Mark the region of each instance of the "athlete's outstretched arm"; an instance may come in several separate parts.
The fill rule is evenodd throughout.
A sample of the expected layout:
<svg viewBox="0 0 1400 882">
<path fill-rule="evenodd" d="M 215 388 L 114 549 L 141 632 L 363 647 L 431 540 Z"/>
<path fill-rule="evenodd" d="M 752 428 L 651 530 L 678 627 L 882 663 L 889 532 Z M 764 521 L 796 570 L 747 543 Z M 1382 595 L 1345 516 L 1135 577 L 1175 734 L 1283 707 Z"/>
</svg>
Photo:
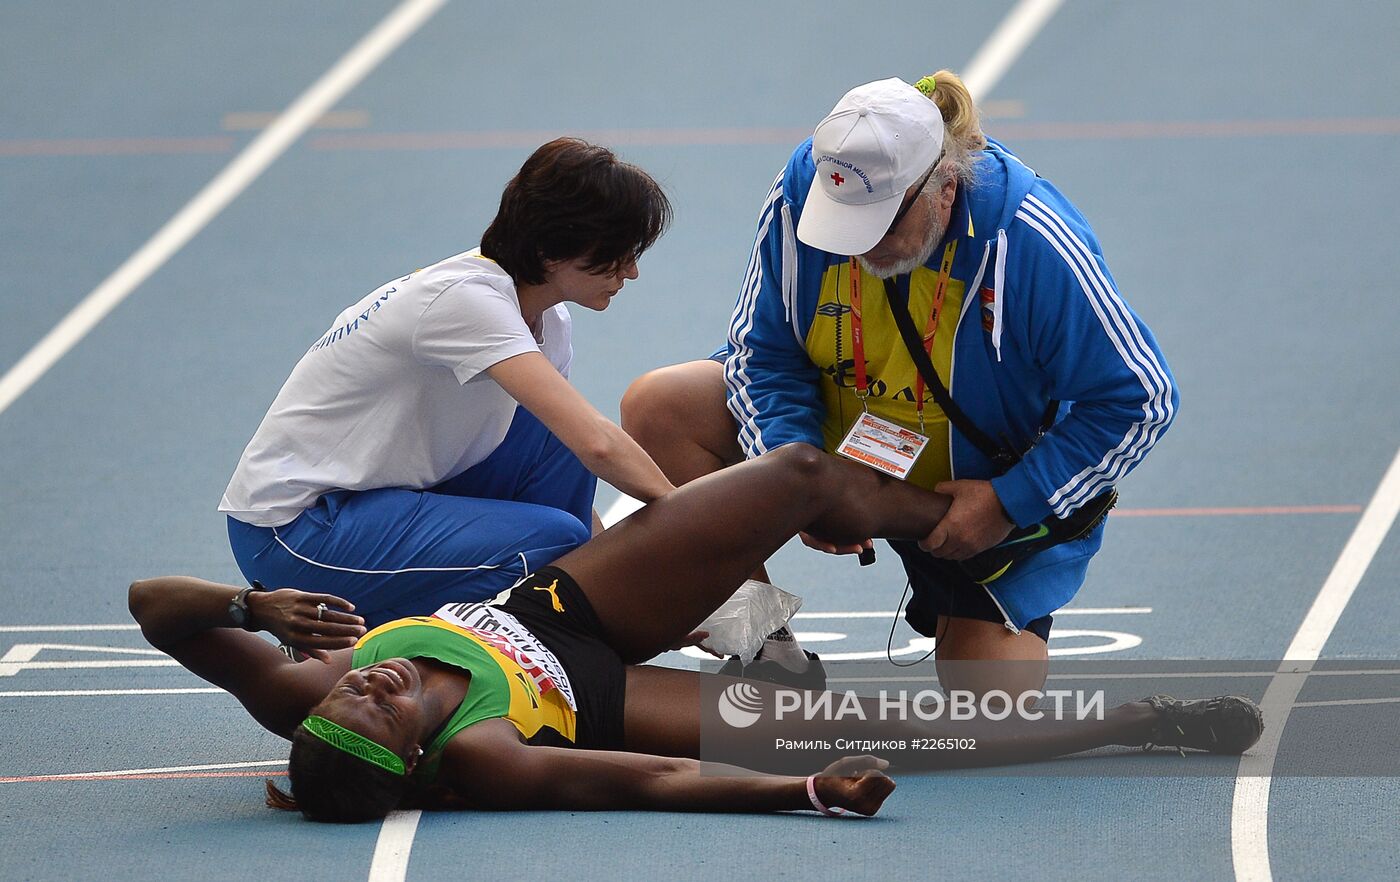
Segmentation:
<svg viewBox="0 0 1400 882">
<path fill-rule="evenodd" d="M 806 778 L 765 775 L 738 768 L 703 764 L 695 760 L 634 753 L 531 746 L 524 744 L 512 724 L 498 718 L 471 726 L 454 738 L 445 752 L 438 782 L 447 786 L 474 808 L 509 810 L 642 810 L 752 813 L 812 809 Z M 832 764 L 813 781 L 819 799 L 828 807 L 838 806 L 865 815 L 874 815 L 896 784 L 880 771 L 888 764 L 873 757 L 851 757 Z"/>
<path fill-rule="evenodd" d="M 192 673 L 232 693 L 258 722 L 275 733 L 287 738 L 312 705 L 321 700 L 349 666 L 350 648 L 364 631 L 362 620 L 351 612 L 352 604 L 335 596 L 309 594 L 291 589 L 249 593 L 247 599 L 253 625 L 294 646 L 316 654 L 320 660 L 294 663 L 269 642 L 235 625 L 228 609 L 241 588 L 183 576 L 168 576 L 134 582 L 129 589 L 129 608 L 150 644 L 172 656 Z M 319 603 L 328 604 L 317 620 Z"/>
</svg>

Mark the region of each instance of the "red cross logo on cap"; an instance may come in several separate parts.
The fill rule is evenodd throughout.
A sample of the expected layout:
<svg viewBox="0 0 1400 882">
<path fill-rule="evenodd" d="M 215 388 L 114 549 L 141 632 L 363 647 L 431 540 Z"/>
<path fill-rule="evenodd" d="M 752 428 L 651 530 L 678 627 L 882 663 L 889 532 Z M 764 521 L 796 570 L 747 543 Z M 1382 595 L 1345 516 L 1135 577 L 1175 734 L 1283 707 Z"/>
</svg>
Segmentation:
<svg viewBox="0 0 1400 882">
<path fill-rule="evenodd" d="M 839 173 L 834 173 L 830 176 L 834 183 L 837 187 L 841 186 L 845 180 Z"/>
</svg>

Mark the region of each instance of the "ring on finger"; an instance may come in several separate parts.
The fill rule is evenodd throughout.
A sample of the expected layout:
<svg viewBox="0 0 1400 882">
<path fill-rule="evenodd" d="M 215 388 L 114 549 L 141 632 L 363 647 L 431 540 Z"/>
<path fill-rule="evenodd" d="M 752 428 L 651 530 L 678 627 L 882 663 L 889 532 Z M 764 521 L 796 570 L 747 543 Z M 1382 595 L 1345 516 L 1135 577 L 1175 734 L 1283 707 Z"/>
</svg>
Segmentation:
<svg viewBox="0 0 1400 882">
<path fill-rule="evenodd" d="M 317 603 L 317 620 L 322 622 L 324 613 L 327 609 L 327 605 L 324 603 Z"/>
</svg>

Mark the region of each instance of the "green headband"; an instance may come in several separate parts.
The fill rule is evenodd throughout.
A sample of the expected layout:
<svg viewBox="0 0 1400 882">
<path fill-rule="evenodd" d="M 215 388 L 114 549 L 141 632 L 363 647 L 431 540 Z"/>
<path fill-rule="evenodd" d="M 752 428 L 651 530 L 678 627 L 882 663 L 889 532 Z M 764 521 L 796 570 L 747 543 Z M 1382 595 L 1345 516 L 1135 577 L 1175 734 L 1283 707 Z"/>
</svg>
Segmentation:
<svg viewBox="0 0 1400 882">
<path fill-rule="evenodd" d="M 302 724 L 306 730 L 328 744 L 344 752 L 398 775 L 406 775 L 406 768 L 403 759 L 393 752 L 371 739 L 320 716 L 312 715 L 305 719 Z"/>
</svg>

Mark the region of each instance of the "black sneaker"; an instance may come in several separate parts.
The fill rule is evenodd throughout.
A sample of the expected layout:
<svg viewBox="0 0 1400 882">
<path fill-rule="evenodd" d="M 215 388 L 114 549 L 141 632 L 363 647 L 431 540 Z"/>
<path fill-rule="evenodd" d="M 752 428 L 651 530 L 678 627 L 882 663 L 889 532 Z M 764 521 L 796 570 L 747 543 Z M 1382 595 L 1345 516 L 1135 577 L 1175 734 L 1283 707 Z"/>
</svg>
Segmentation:
<svg viewBox="0 0 1400 882">
<path fill-rule="evenodd" d="M 747 665 L 743 664 L 739 656 L 731 656 L 718 671 L 720 675 L 774 684 L 790 688 L 814 691 L 825 691 L 827 683 L 825 671 L 818 655 L 810 651 L 804 651 L 810 663 L 804 672 L 794 672 L 776 661 L 767 659 L 756 659 Z"/>
<path fill-rule="evenodd" d="M 1084 537 L 1104 520 L 1117 501 L 1116 491 L 1109 491 L 1091 500 L 1065 518 L 1052 517 L 1029 527 L 1015 529 L 1000 544 L 959 563 L 963 571 L 976 582 L 986 585 L 1005 575 L 1014 564 L 1042 550 Z"/>
<path fill-rule="evenodd" d="M 1258 741 L 1264 728 L 1262 712 L 1251 699 L 1239 696 L 1225 696 L 1194 700 L 1180 700 L 1168 695 L 1154 695 L 1145 700 L 1160 716 L 1144 748 L 1173 747 L 1184 755 L 1183 747 L 1221 754 L 1241 754 Z"/>
</svg>

